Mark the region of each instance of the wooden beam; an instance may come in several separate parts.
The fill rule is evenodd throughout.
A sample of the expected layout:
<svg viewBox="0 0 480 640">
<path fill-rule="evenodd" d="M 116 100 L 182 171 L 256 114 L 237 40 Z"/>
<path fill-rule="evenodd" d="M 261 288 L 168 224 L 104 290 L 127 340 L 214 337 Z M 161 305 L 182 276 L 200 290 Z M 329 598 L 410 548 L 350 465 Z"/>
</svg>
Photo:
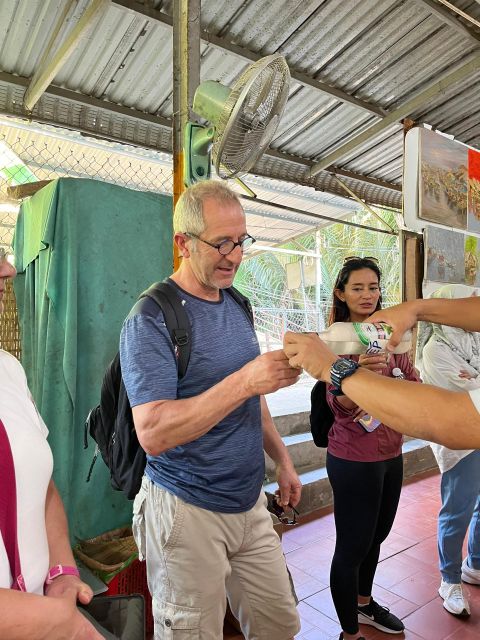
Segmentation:
<svg viewBox="0 0 480 640">
<path fill-rule="evenodd" d="M 45 65 L 39 65 L 31 79 L 29 86 L 24 97 L 24 104 L 27 111 L 32 111 L 33 108 L 59 71 L 75 50 L 79 42 L 86 34 L 104 14 L 110 5 L 110 0 L 91 0 L 85 11 L 65 41 L 59 48 L 48 63 L 44 59 Z M 48 48 L 53 44 L 50 42 Z"/>
<path fill-rule="evenodd" d="M 52 180 L 43 180 L 41 181 L 26 183 L 20 185 L 7 187 L 7 196 L 12 199 L 17 201 L 33 195 L 42 188 L 52 182 Z"/>
<path fill-rule="evenodd" d="M 400 121 L 428 103 L 435 98 L 443 93 L 451 86 L 478 72 L 480 68 L 480 53 L 475 53 L 470 60 L 453 71 L 446 74 L 439 79 L 426 89 L 422 91 L 392 111 L 382 120 L 364 131 L 322 158 L 310 169 L 309 175 L 311 178 L 337 161 L 394 124 L 400 124 Z"/>
</svg>

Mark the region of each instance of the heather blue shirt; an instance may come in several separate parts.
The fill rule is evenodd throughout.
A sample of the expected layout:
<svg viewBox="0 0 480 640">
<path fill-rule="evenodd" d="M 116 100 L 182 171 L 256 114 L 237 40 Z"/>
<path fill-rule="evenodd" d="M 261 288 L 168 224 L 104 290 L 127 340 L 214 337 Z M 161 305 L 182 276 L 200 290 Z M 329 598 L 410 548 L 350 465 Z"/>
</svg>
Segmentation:
<svg viewBox="0 0 480 640">
<path fill-rule="evenodd" d="M 199 395 L 259 355 L 259 347 L 254 330 L 243 308 L 227 293 L 221 292 L 220 302 L 207 301 L 188 294 L 171 281 L 177 288 L 192 326 L 190 362 L 185 377 L 179 381 L 175 354 L 161 311 L 154 301 L 149 299 L 136 304 L 123 326 L 120 342 L 120 350 L 122 374 L 131 406 L 164 399 L 183 399 Z M 235 513 L 247 511 L 254 506 L 260 493 L 264 477 L 263 439 L 261 423 L 260 399 L 256 396 L 246 401 L 198 439 L 169 450 L 158 456 L 147 456 L 146 475 L 156 484 L 192 504 L 212 511 Z"/>
</svg>

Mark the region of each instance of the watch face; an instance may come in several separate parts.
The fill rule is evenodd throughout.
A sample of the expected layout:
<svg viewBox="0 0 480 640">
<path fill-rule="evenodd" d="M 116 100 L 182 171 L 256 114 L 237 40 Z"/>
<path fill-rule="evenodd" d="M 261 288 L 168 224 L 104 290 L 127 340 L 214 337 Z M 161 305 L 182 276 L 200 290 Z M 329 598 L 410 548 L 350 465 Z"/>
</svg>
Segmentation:
<svg viewBox="0 0 480 640">
<path fill-rule="evenodd" d="M 333 395 L 341 395 L 341 382 L 347 377 L 356 371 L 359 365 L 355 361 L 344 358 L 340 358 L 333 363 L 330 373 L 331 377 L 331 381 L 333 386 L 336 391 L 332 391 Z"/>
<path fill-rule="evenodd" d="M 358 365 L 355 361 L 350 360 L 342 358 L 334 362 L 332 366 L 332 370 L 342 379 L 346 373 L 350 373 L 357 369 Z"/>
</svg>

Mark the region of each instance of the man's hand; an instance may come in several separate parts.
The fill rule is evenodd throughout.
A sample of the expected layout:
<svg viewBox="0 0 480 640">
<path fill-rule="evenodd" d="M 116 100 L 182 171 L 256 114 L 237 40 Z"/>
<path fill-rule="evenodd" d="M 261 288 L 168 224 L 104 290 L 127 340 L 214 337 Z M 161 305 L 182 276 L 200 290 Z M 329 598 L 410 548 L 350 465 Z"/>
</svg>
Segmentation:
<svg viewBox="0 0 480 640">
<path fill-rule="evenodd" d="M 291 367 L 303 368 L 314 378 L 322 380 L 326 382 L 330 382 L 330 370 L 331 366 L 337 357 L 315 333 L 299 333 L 287 332 L 284 337 L 284 351 Z"/>
<path fill-rule="evenodd" d="M 301 372 L 297 369 L 290 366 L 287 358 L 282 349 L 261 354 L 242 368 L 244 384 L 250 395 L 264 395 L 294 384 L 298 379 Z"/>
<path fill-rule="evenodd" d="M 289 506 L 295 507 L 300 502 L 302 485 L 300 480 L 291 462 L 278 464 L 276 468 L 276 476 L 279 487 L 275 493 L 278 497 L 279 504 L 285 509 Z"/>
<path fill-rule="evenodd" d="M 358 364 L 363 367 L 381 375 L 387 366 L 388 354 L 384 353 L 380 353 L 373 355 L 363 354 L 359 356 Z"/>
<path fill-rule="evenodd" d="M 88 604 L 91 600 L 93 596 L 93 592 L 89 585 L 85 584 L 78 576 L 62 575 L 54 579 L 52 583 L 46 586 L 45 591 L 45 595 L 51 597 L 64 597 L 71 600 L 75 603 L 78 601 L 83 604 Z"/>
<path fill-rule="evenodd" d="M 380 310 L 376 312 L 365 321 L 370 322 L 383 322 L 392 327 L 393 333 L 386 347 L 388 351 L 392 352 L 401 341 L 403 335 L 417 323 L 418 319 L 418 308 L 417 301 L 411 301 Z"/>
</svg>

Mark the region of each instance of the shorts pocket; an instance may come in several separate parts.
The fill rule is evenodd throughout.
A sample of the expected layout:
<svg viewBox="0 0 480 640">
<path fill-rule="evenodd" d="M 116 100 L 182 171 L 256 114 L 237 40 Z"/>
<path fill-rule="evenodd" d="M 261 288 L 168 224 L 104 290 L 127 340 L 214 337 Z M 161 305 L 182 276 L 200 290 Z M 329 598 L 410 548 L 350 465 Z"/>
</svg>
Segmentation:
<svg viewBox="0 0 480 640">
<path fill-rule="evenodd" d="M 200 640 L 200 629 L 201 609 L 174 604 L 154 598 L 153 601 L 153 614 L 155 626 L 154 640 Z"/>
<path fill-rule="evenodd" d="M 153 508 L 155 516 L 155 523 L 157 539 L 164 551 L 169 551 L 175 547 L 181 534 L 184 517 L 184 503 L 176 496 L 158 487 L 154 487 L 154 495 Z"/>
<path fill-rule="evenodd" d="M 146 496 L 146 490 L 144 485 L 145 477 L 140 489 L 134 500 L 133 508 L 132 529 L 133 534 L 139 553 L 139 560 L 145 560 L 146 552 L 146 547 L 145 514 L 144 515 Z"/>
</svg>

